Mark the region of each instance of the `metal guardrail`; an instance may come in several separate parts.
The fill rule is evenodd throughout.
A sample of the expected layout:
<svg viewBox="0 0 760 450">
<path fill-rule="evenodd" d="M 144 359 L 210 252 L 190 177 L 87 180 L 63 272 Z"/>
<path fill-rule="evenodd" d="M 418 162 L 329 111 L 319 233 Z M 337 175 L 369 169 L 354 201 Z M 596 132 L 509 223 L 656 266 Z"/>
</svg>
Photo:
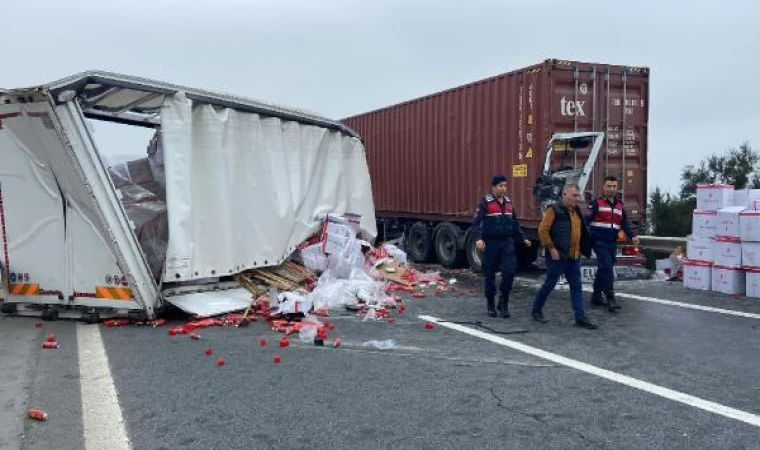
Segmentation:
<svg viewBox="0 0 760 450">
<path fill-rule="evenodd" d="M 648 236 L 639 236 L 640 246 L 646 251 L 670 254 L 676 247 L 681 246 L 685 249 L 687 238 L 683 237 L 670 237 Z"/>
</svg>

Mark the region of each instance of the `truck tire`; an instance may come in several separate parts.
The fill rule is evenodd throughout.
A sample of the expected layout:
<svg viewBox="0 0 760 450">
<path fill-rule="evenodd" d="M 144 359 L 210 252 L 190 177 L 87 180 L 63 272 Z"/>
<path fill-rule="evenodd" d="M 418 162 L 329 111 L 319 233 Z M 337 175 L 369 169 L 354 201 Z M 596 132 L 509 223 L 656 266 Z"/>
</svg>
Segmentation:
<svg viewBox="0 0 760 450">
<path fill-rule="evenodd" d="M 433 258 L 434 252 L 432 234 L 430 228 L 425 222 L 418 221 L 411 226 L 408 233 L 408 239 L 407 252 L 414 262 L 428 262 Z"/>
<path fill-rule="evenodd" d="M 462 233 L 461 229 L 451 222 L 443 222 L 436 229 L 434 241 L 434 248 L 439 263 L 446 268 L 456 268 L 462 265 L 465 259 L 465 251 L 459 247 L 460 238 Z"/>
<path fill-rule="evenodd" d="M 482 254 L 478 252 L 475 246 L 475 239 L 473 239 L 472 233 L 468 233 L 465 243 L 465 251 L 468 265 L 473 272 L 481 272 L 482 267 L 481 264 L 481 260 Z"/>
<path fill-rule="evenodd" d="M 55 321 L 59 318 L 59 313 L 57 309 L 51 308 L 46 308 L 42 310 L 41 316 L 42 320 L 47 321 Z"/>
</svg>

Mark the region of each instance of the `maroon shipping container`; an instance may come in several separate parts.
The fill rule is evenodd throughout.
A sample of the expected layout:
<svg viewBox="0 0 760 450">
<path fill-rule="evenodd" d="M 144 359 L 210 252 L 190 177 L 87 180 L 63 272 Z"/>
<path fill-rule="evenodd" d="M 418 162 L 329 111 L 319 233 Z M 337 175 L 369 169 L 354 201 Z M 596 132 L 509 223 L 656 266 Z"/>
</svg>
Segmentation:
<svg viewBox="0 0 760 450">
<path fill-rule="evenodd" d="M 533 196 L 533 188 L 542 171 L 547 144 L 555 132 L 600 131 L 605 132 L 605 140 L 586 188 L 587 195 L 598 196 L 604 174 L 616 175 L 620 179 L 621 193 L 631 220 L 638 225 L 642 220 L 646 209 L 649 69 L 643 68 L 553 60 L 346 119 L 345 124 L 357 131 L 364 141 L 373 185 L 373 192 L 378 217 L 420 220 L 433 227 L 444 221 L 466 224 L 474 216 L 479 198 L 490 191 L 491 175 L 504 172 L 509 178 L 508 194 L 515 204 L 523 226 L 533 236 L 541 217 L 541 206 Z M 576 166 L 584 163 L 589 151 L 577 151 L 566 164 Z M 430 231 L 431 242 L 435 231 Z"/>
</svg>

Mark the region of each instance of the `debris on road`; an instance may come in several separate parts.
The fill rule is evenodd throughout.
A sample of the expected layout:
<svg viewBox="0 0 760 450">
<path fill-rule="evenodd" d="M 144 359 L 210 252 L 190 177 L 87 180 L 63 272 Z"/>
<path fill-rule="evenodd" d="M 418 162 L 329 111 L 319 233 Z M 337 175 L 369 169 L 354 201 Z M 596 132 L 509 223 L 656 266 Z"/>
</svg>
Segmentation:
<svg viewBox="0 0 760 450">
<path fill-rule="evenodd" d="M 27 416 L 31 419 L 39 421 L 47 421 L 48 417 L 48 415 L 44 410 L 40 409 L 28 409 L 27 414 Z"/>
<path fill-rule="evenodd" d="M 363 346 L 370 346 L 380 350 L 390 350 L 396 347 L 395 341 L 392 339 L 385 340 L 373 340 L 365 342 Z"/>
</svg>

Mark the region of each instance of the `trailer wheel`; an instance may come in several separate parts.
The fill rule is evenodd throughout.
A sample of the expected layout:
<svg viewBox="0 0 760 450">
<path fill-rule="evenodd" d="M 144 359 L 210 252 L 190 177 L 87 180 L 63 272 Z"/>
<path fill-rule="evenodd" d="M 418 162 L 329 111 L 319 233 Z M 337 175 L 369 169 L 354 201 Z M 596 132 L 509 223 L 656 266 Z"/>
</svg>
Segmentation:
<svg viewBox="0 0 760 450">
<path fill-rule="evenodd" d="M 92 311 L 94 312 L 90 312 L 82 313 L 82 314 L 81 318 L 84 322 L 92 324 L 96 324 L 100 322 L 100 316 L 98 312 Z"/>
<path fill-rule="evenodd" d="M 409 230 L 408 235 L 408 247 L 407 252 L 415 262 L 427 262 L 431 260 L 434 255 L 434 249 L 431 230 L 424 222 L 418 221 L 413 224 Z"/>
<path fill-rule="evenodd" d="M 17 305 L 14 303 L 3 303 L 0 307 L 0 312 L 4 313 L 5 314 L 13 314 L 17 313 Z"/>
<path fill-rule="evenodd" d="M 468 233 L 465 245 L 465 251 L 467 259 L 468 264 L 472 271 L 477 272 L 481 272 L 482 268 L 481 253 L 477 251 L 472 233 Z"/>
<path fill-rule="evenodd" d="M 41 316 L 42 320 L 49 321 L 54 321 L 58 319 L 59 314 L 57 309 L 50 308 L 46 308 L 42 310 Z"/>
<path fill-rule="evenodd" d="M 147 314 L 143 311 L 129 311 L 127 316 L 129 320 L 134 321 L 142 321 L 147 320 Z"/>
<path fill-rule="evenodd" d="M 436 229 L 434 243 L 434 247 L 437 258 L 441 265 L 447 268 L 455 268 L 461 266 L 465 259 L 465 252 L 459 248 L 459 244 L 461 232 L 460 228 L 450 222 L 443 222 Z"/>
</svg>

